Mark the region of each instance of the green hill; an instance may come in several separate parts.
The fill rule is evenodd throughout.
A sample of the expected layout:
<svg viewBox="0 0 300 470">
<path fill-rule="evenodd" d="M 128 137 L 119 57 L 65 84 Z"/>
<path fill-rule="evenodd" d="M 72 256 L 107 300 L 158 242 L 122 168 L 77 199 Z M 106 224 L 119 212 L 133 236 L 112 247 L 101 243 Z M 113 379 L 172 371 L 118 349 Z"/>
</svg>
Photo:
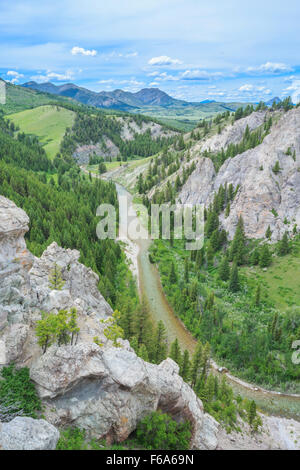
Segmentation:
<svg viewBox="0 0 300 470">
<path fill-rule="evenodd" d="M 9 114 L 14 113 L 39 106 L 52 103 L 69 103 L 73 101 L 64 97 L 56 96 L 45 93 L 28 88 L 27 89 L 19 86 L 6 83 L 6 105 L 0 105 L 0 111 L 2 110 L 5 114 Z"/>
<path fill-rule="evenodd" d="M 21 131 L 27 134 L 37 135 L 44 148 L 49 158 L 53 159 L 59 151 L 61 141 L 65 133 L 67 127 L 72 127 L 75 117 L 75 113 L 67 109 L 53 105 L 45 105 L 32 109 L 9 115 L 9 119 L 19 126 Z"/>
</svg>

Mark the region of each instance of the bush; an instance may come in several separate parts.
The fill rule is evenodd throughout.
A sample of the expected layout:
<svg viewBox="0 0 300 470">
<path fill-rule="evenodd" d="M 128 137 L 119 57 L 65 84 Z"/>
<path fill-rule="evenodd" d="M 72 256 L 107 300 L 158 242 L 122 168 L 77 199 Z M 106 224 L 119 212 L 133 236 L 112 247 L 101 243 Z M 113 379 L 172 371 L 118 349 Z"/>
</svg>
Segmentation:
<svg viewBox="0 0 300 470">
<path fill-rule="evenodd" d="M 187 421 L 182 423 L 178 423 L 167 414 L 163 414 L 160 410 L 156 412 L 153 412 L 140 421 L 136 431 L 137 439 L 140 445 L 149 450 L 184 450 L 189 448 L 191 436 L 191 423 Z"/>
<path fill-rule="evenodd" d="M 87 445 L 85 441 L 85 431 L 77 428 L 70 428 L 61 432 L 60 438 L 57 444 L 56 450 L 85 450 L 87 449 Z"/>
<path fill-rule="evenodd" d="M 28 368 L 23 368 L 16 370 L 14 364 L 3 368 L 0 374 L 4 380 L 0 380 L 0 405 L 3 410 L 7 409 L 8 411 L 7 416 L 11 415 L 13 417 L 17 415 L 27 416 L 35 418 L 37 417 L 36 412 L 41 410 L 41 402 L 37 394 L 34 384 L 30 379 L 29 370 Z"/>
</svg>

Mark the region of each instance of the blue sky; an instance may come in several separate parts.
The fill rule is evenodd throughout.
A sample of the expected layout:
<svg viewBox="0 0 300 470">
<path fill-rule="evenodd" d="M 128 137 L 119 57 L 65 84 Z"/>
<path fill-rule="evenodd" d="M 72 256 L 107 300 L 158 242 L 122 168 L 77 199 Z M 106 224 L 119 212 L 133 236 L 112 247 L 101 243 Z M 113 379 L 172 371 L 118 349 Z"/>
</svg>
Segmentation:
<svg viewBox="0 0 300 470">
<path fill-rule="evenodd" d="M 300 97 L 300 36 L 299 32 L 300 8 L 299 0 L 122 0 L 59 0 L 46 1 L 28 0 L 10 2 L 0 0 L 0 77 L 18 84 L 31 80 L 41 82 L 50 81 L 57 84 L 72 82 L 96 91 L 120 89 L 135 91 L 145 87 L 158 87 L 175 97 L 191 101 L 200 101 L 206 99 L 225 101 L 250 101 L 267 100 L 274 96 L 292 96 L 295 103 Z"/>
</svg>

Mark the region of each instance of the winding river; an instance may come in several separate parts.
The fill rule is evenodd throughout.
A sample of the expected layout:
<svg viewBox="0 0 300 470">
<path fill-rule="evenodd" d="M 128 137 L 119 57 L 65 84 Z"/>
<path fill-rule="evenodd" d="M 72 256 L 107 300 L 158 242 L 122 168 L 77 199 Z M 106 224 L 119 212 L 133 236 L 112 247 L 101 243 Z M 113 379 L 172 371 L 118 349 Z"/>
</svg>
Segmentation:
<svg viewBox="0 0 300 470">
<path fill-rule="evenodd" d="M 151 315 L 155 322 L 162 320 L 166 327 L 169 344 L 177 337 L 181 346 L 182 350 L 186 349 L 192 354 L 195 348 L 197 342 L 179 319 L 175 315 L 165 296 L 161 285 L 159 273 L 156 266 L 149 262 L 149 248 L 152 242 L 151 239 L 140 239 L 136 240 L 131 240 L 137 247 L 138 280 L 140 295 L 144 295 L 149 304 Z M 255 400 L 259 408 L 266 413 L 279 416 L 291 417 L 300 421 L 300 395 L 290 395 L 272 391 L 265 390 L 261 388 L 243 381 L 234 376 L 229 373 L 223 373 L 233 389 L 237 393 L 244 397 Z M 117 183 L 116 184 L 119 199 L 126 197 L 131 216 L 127 219 L 129 224 L 137 218 L 137 214 L 133 208 L 133 196 L 123 187 Z M 120 210 L 120 231 L 119 236 L 125 240 L 128 239 L 124 214 Z M 220 375 L 217 364 L 212 361 L 212 367 L 215 373 Z"/>
</svg>

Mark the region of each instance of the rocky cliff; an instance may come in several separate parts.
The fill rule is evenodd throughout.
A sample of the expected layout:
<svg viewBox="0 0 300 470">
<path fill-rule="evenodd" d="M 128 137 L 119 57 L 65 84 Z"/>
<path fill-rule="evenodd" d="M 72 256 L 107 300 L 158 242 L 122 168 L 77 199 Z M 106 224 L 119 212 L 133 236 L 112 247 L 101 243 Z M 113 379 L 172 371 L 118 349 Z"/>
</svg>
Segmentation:
<svg viewBox="0 0 300 470">
<path fill-rule="evenodd" d="M 177 420 L 190 420 L 193 429 L 192 448 L 201 449 L 213 449 L 217 447 L 218 424 L 212 417 L 204 413 L 202 404 L 193 391 L 179 376 L 177 364 L 168 359 L 159 365 L 150 364 L 137 357 L 127 341 L 119 340 L 120 347 L 115 347 L 103 334 L 104 325 L 98 321 L 111 315 L 111 309 L 97 289 L 98 276 L 78 262 L 79 252 L 62 249 L 54 243 L 48 247 L 40 259 L 33 257 L 26 248 L 24 238 L 29 222 L 27 215 L 4 197 L 0 197 L 0 297 L 1 319 L 0 342 L 0 367 L 13 361 L 19 366 L 28 366 L 45 408 L 44 414 L 49 423 L 56 426 L 73 425 L 86 429 L 88 435 L 98 438 L 104 437 L 109 441 L 123 441 L 135 429 L 138 421 L 150 412 L 159 408 L 169 413 Z M 35 326 L 43 311 L 54 313 L 63 308 L 68 309 L 73 307 L 77 309 L 80 332 L 77 344 L 58 347 L 54 344 L 43 355 L 35 335 Z M 60 266 L 65 283 L 62 290 L 50 290 L 49 285 L 49 275 L 55 263 Z M 9 449 L 11 439 L 18 439 L 20 427 L 29 428 L 29 424 L 23 421 L 13 425 L 11 430 L 4 426 L 2 440 Z M 96 335 L 104 346 L 98 346 L 93 342 Z"/>
<path fill-rule="evenodd" d="M 212 161 L 199 155 L 196 168 L 183 187 L 179 195 L 179 200 L 183 203 L 203 203 L 207 205 L 211 202 L 214 194 L 220 186 L 232 183 L 236 188 L 239 184 L 238 192 L 231 206 L 229 218 L 221 217 L 222 223 L 232 238 L 239 216 L 243 215 L 246 235 L 250 238 L 263 238 L 269 224 L 272 231 L 272 240 L 277 240 L 281 237 L 285 230 L 292 231 L 295 224 L 300 229 L 300 108 L 296 108 L 283 115 L 276 124 L 272 126 L 271 131 L 260 145 L 237 156 L 226 160 L 217 173 L 215 170 Z M 229 129 L 222 135 L 213 137 L 201 146 L 197 151 L 201 152 L 209 148 L 214 151 L 218 151 L 224 144 L 229 142 L 229 135 L 235 129 Z M 263 113 L 255 113 L 248 118 L 259 123 L 263 117 Z M 230 138 L 234 143 L 235 135 L 240 133 L 236 131 Z M 277 161 L 279 165 L 279 171 L 273 171 Z M 197 154 L 196 148 L 193 155 Z"/>
</svg>

